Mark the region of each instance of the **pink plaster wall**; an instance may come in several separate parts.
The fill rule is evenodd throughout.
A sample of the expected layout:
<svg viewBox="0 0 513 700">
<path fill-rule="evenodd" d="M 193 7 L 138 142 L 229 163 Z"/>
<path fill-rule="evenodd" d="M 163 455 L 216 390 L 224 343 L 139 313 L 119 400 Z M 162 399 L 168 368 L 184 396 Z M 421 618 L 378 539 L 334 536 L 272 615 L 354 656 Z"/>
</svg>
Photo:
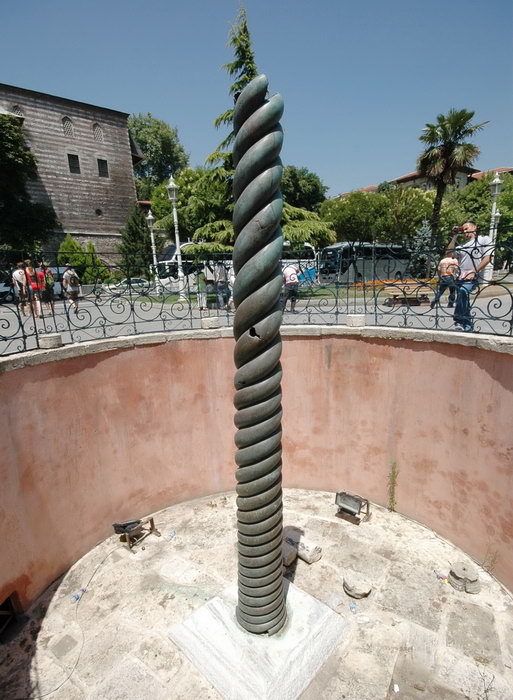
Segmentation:
<svg viewBox="0 0 513 700">
<path fill-rule="evenodd" d="M 233 488 L 232 339 L 182 340 L 90 355 L 10 371 L 0 376 L 1 405 L 0 464 L 0 529 L 4 534 L 0 551 L 0 601 L 16 590 L 24 607 L 52 581 L 97 542 L 112 533 L 111 522 L 148 513 L 177 502 Z M 428 525 L 480 560 L 497 553 L 495 574 L 513 590 L 513 358 L 508 355 L 454 345 L 333 336 L 284 338 L 284 486 L 336 491 L 347 488 L 386 506 L 388 472 L 393 461 L 398 465 L 397 510 Z"/>
</svg>

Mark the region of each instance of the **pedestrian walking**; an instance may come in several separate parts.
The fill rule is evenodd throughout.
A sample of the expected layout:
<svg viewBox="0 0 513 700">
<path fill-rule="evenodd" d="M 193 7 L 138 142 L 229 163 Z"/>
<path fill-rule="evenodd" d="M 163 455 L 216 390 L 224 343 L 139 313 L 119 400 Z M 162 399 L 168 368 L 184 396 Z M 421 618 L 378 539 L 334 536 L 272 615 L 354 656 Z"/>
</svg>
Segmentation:
<svg viewBox="0 0 513 700">
<path fill-rule="evenodd" d="M 78 301 L 80 289 L 80 281 L 76 272 L 70 262 L 65 264 L 66 269 L 63 275 L 63 286 L 69 306 L 73 308 L 75 314 L 78 314 Z"/>
<path fill-rule="evenodd" d="M 24 263 L 20 261 L 16 263 L 16 267 L 12 274 L 12 282 L 15 293 L 19 300 L 22 314 L 25 317 L 29 315 L 27 307 L 28 294 L 27 287 L 27 283 Z"/>
<path fill-rule="evenodd" d="M 24 261 L 25 265 L 25 274 L 27 282 L 27 290 L 33 314 L 36 318 L 40 318 L 41 316 L 40 287 L 41 281 L 32 265 L 31 260 L 28 259 Z"/>
<path fill-rule="evenodd" d="M 54 314 L 54 304 L 55 298 L 54 294 L 55 280 L 53 273 L 46 261 L 40 261 L 40 268 L 42 279 L 40 283 L 43 285 L 41 291 L 41 300 L 45 305 L 47 310 Z"/>
</svg>

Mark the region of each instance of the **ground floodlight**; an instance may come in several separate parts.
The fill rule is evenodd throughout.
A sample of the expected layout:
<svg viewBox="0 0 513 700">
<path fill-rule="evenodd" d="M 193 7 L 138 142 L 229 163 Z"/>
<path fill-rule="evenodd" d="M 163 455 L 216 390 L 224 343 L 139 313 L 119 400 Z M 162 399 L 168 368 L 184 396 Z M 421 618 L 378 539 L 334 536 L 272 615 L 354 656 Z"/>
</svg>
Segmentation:
<svg viewBox="0 0 513 700">
<path fill-rule="evenodd" d="M 335 503 L 339 509 L 338 515 L 355 523 L 355 524 L 359 524 L 370 519 L 370 509 L 368 500 L 357 495 L 346 492 L 336 492 Z M 362 509 L 364 509 L 364 512 L 362 516 Z"/>
</svg>

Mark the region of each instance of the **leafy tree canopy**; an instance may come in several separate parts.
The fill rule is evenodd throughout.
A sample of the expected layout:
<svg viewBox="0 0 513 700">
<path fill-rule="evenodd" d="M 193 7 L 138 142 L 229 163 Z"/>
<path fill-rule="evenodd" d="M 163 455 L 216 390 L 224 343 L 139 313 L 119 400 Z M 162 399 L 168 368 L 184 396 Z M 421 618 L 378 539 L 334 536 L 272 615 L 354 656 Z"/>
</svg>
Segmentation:
<svg viewBox="0 0 513 700">
<path fill-rule="evenodd" d="M 69 262 L 75 269 L 82 283 L 87 284 L 94 284 L 106 280 L 109 276 L 108 268 L 104 265 L 98 256 L 95 247 L 93 243 L 87 243 L 85 252 L 79 242 L 74 239 L 72 235 L 68 233 L 60 245 L 57 257 L 58 266 L 64 267 Z"/>
<path fill-rule="evenodd" d="M 302 247 L 305 243 L 309 243 L 316 247 L 324 247 L 336 241 L 336 234 L 328 222 L 322 220 L 316 213 L 297 208 L 285 203 L 283 208 L 282 225 L 284 239 L 290 242 L 293 247 Z M 193 236 L 193 241 L 198 243 L 202 242 L 215 243 L 229 250 L 233 244 L 233 230 L 231 220 L 217 220 L 198 229 Z"/>
<path fill-rule="evenodd" d="M 46 205 L 31 202 L 26 189 L 27 182 L 37 178 L 37 164 L 35 156 L 28 149 L 20 120 L 14 116 L 1 114 L 0 119 L 0 239 L 3 244 L 19 250 L 30 250 L 46 240 L 58 225 L 54 210 Z"/>
<path fill-rule="evenodd" d="M 128 120 L 129 130 L 144 154 L 145 160 L 135 166 L 134 171 L 136 180 L 138 199 L 148 199 L 153 188 L 176 173 L 188 165 L 188 156 L 179 140 L 177 129 L 171 127 L 165 122 L 156 118 L 150 113 L 131 115 Z"/>
<path fill-rule="evenodd" d="M 424 220 L 428 218 L 432 210 L 434 196 L 432 192 L 427 192 L 418 188 L 408 187 L 394 187 L 381 192 L 383 209 L 380 216 L 376 222 L 375 233 L 376 240 L 392 243 L 411 240 L 415 237 L 417 230 Z"/>
<path fill-rule="evenodd" d="M 328 188 L 323 184 L 318 175 L 310 171 L 304 167 L 298 168 L 292 165 L 284 166 L 281 188 L 282 194 L 285 202 L 295 207 L 300 207 L 312 211 L 318 211 L 321 204 L 325 199 L 325 194 Z"/>
<path fill-rule="evenodd" d="M 336 233 L 338 241 L 371 241 L 376 238 L 380 231 L 378 221 L 384 217 L 387 201 L 384 194 L 376 193 L 353 192 L 341 198 L 325 200 L 320 207 L 320 213 L 321 219 L 331 222 L 332 226 Z"/>
<path fill-rule="evenodd" d="M 305 243 L 309 243 L 316 248 L 324 247 L 336 242 L 336 232 L 328 221 L 322 219 L 317 213 L 294 207 L 287 203 L 284 203 L 282 218 L 283 235 L 285 240 L 290 242 L 292 247 L 301 247 Z"/>
<path fill-rule="evenodd" d="M 487 234 L 490 226 L 492 199 L 489 185 L 496 174 L 492 173 L 472 182 L 461 189 L 449 188 L 442 210 L 442 218 L 443 228 L 448 235 L 452 226 L 459 225 L 468 220 L 475 222 L 480 232 Z M 501 214 L 499 225 L 499 241 L 506 243 L 510 241 L 509 245 L 513 244 L 513 175 L 506 173 L 499 175 L 503 183 L 497 202 L 498 208 Z"/>
</svg>

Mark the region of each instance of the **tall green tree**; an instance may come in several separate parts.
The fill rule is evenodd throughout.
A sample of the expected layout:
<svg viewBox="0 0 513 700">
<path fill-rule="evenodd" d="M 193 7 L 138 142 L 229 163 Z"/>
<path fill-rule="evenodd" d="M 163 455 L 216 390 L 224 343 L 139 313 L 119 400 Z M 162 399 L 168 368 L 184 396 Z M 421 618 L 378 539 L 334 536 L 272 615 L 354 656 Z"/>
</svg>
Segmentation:
<svg viewBox="0 0 513 700">
<path fill-rule="evenodd" d="M 235 25 L 231 25 L 228 46 L 233 48 L 235 57 L 233 61 L 228 63 L 223 66 L 231 77 L 235 79 L 229 90 L 229 94 L 233 97 L 234 103 L 243 89 L 258 73 L 252 46 L 245 7 L 240 7 Z M 227 150 L 233 141 L 234 135 L 232 128 L 233 108 L 232 106 L 216 118 L 214 122 L 215 127 L 229 126 L 231 130 L 224 140 L 218 145 L 216 149 L 207 159 L 207 163 L 213 164 L 226 161 L 228 158 L 231 162 L 231 151 Z"/>
<path fill-rule="evenodd" d="M 479 154 L 479 147 L 467 141 L 483 128 L 487 122 L 476 124 L 471 123 L 475 112 L 464 109 L 460 110 L 450 109 L 447 115 L 439 114 L 435 124 L 427 123 L 419 139 L 427 146 L 418 159 L 417 164 L 418 170 L 435 185 L 436 193 L 430 222 L 433 242 L 438 241 L 439 236 L 440 214 L 443 197 L 448 185 L 454 184 L 457 171 L 461 168 L 471 166 Z"/>
<path fill-rule="evenodd" d="M 322 182 L 319 176 L 304 167 L 299 168 L 292 165 L 286 165 L 283 170 L 283 175 L 281 185 L 281 189 L 284 201 L 293 206 L 302 208 L 312 211 L 318 212 L 320 206 L 325 199 L 325 195 L 328 188 Z"/>
<path fill-rule="evenodd" d="M 96 249 L 93 243 L 89 242 L 86 246 L 84 256 L 86 264 L 84 271 L 83 270 L 82 282 L 86 284 L 93 284 L 107 280 L 109 276 L 109 270 L 105 264 L 101 260 L 97 254 Z"/>
<path fill-rule="evenodd" d="M 122 236 L 121 243 L 118 247 L 118 252 L 121 254 L 123 271 L 127 277 L 140 277 L 149 278 L 152 262 L 151 235 L 143 212 L 139 206 L 135 203 L 125 226 L 121 232 Z M 161 253 L 163 246 L 163 238 L 155 231 L 155 242 L 157 253 Z"/>
<path fill-rule="evenodd" d="M 85 281 L 83 278 L 84 272 L 87 266 L 86 256 L 80 243 L 74 239 L 72 235 L 68 233 L 60 245 L 57 255 L 57 262 L 60 267 L 64 267 L 68 262 L 72 265 L 81 281 Z"/>
<path fill-rule="evenodd" d="M 410 241 L 416 237 L 417 230 L 425 219 L 429 218 L 433 205 L 433 194 L 417 188 L 409 187 L 394 187 L 381 192 L 382 213 L 376 223 L 375 239 L 387 243 L 396 243 Z M 369 196 L 376 196 L 375 193 Z"/>
<path fill-rule="evenodd" d="M 19 250 L 30 250 L 46 240 L 51 233 L 58 227 L 58 222 L 52 208 L 42 204 L 31 202 L 27 190 L 27 182 L 37 179 L 37 162 L 35 156 L 28 148 L 20 119 L 13 115 L 0 114 L 0 240 L 3 244 Z"/>
<path fill-rule="evenodd" d="M 131 115 L 128 120 L 129 130 L 143 152 L 145 159 L 134 167 L 138 199 L 148 199 L 153 188 L 180 170 L 188 165 L 188 156 L 179 140 L 177 128 L 172 128 L 165 122 L 156 118 L 151 113 Z"/>
<path fill-rule="evenodd" d="M 338 241 L 348 241 L 352 242 L 361 241 L 369 242 L 377 238 L 381 232 L 380 221 L 384 215 L 387 207 L 387 201 L 383 193 L 366 193 L 356 191 L 337 199 L 324 200 L 320 208 L 321 219 L 330 222 L 336 233 Z"/>
</svg>

